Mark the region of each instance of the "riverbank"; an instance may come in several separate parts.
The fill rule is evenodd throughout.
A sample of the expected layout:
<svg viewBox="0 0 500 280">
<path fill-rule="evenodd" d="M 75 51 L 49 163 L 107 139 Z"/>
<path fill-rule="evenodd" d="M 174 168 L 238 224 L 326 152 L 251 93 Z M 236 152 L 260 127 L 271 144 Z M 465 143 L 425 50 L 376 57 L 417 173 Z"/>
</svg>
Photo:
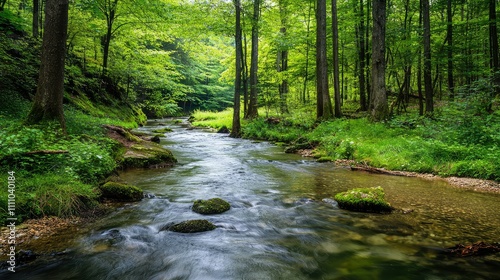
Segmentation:
<svg viewBox="0 0 500 280">
<path fill-rule="evenodd" d="M 455 111 L 448 111 L 437 114 L 432 119 L 409 114 L 398 116 L 384 123 L 371 123 L 365 118 L 348 119 L 344 118 L 317 123 L 311 110 L 284 116 L 260 117 L 253 120 L 244 120 L 242 124 L 242 134 L 244 138 L 267 140 L 284 147 L 285 151 L 298 153 L 315 158 L 319 161 L 331 161 L 341 165 L 367 167 L 382 170 L 387 174 L 420 177 L 445 180 L 454 186 L 479 191 L 499 193 L 500 168 L 500 135 L 498 125 L 500 121 L 500 115 L 497 110 L 489 116 L 490 122 L 477 117 L 463 115 L 457 116 Z M 200 127 L 211 127 L 217 130 L 224 125 L 230 128 L 231 110 L 217 113 L 209 112 L 195 112 L 191 119 L 193 125 Z"/>
</svg>

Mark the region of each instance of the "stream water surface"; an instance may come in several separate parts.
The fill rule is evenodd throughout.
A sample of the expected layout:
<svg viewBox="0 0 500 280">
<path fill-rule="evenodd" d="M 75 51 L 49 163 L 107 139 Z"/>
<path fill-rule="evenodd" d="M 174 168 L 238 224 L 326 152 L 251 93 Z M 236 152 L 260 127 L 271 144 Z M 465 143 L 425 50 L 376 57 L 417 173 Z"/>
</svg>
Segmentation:
<svg viewBox="0 0 500 280">
<path fill-rule="evenodd" d="M 230 138 L 226 135 L 187 129 L 180 125 L 169 124 L 173 129 L 160 143 L 171 150 L 180 162 L 172 168 L 127 171 L 120 176 L 127 182 L 157 196 L 134 204 L 127 204 L 90 226 L 91 230 L 77 239 L 76 246 L 67 254 L 21 268 L 13 275 L 6 272 L 0 273 L 0 278 L 31 279 L 292 279 L 497 279 L 500 271 L 500 256 L 454 258 L 444 254 L 443 249 L 459 243 L 469 243 L 477 241 L 498 242 L 500 234 L 499 195 L 473 192 L 452 187 L 443 181 L 369 174 L 350 170 L 284 153 L 283 149 L 268 143 Z M 387 215 L 348 212 L 340 209 L 332 199 L 336 193 L 352 188 L 382 186 L 385 190 L 387 200 L 396 208 L 408 210 L 406 214 L 400 211 Z M 191 219 L 208 219 L 219 227 L 209 232 L 185 234 L 159 230 L 165 225 Z M 233 208 L 223 214 L 203 216 L 191 211 L 192 201 L 219 197 L 228 201 Z M 153 122 L 141 131 L 150 131 L 161 126 Z"/>
</svg>

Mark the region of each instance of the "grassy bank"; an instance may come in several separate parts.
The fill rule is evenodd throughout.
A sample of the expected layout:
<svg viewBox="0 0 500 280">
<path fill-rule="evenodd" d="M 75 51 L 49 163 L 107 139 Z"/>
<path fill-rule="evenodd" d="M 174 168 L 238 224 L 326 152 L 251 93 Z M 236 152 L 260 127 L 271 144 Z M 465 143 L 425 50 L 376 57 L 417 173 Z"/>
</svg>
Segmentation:
<svg viewBox="0 0 500 280">
<path fill-rule="evenodd" d="M 324 160 L 350 159 L 362 164 L 394 170 L 410 171 L 448 176 L 470 177 L 500 181 L 500 114 L 498 110 L 487 115 L 479 114 L 472 109 L 463 107 L 467 103 L 463 101 L 451 103 L 438 109 L 432 118 L 423 117 L 410 113 L 397 116 L 384 123 L 372 123 L 363 117 L 354 119 L 336 119 L 319 123 L 315 123 L 314 108 L 294 110 L 294 114 L 270 118 L 260 117 L 251 121 L 242 121 L 242 133 L 244 138 L 261 139 L 286 143 L 292 146 L 303 147 L 314 146 L 314 157 Z M 194 112 L 193 126 L 202 126 L 219 127 L 223 124 L 230 126 L 231 115 L 229 111 L 218 113 Z"/>
<path fill-rule="evenodd" d="M 143 121 L 144 117 L 139 114 L 134 114 L 130 108 L 123 107 L 121 112 L 129 112 L 118 116 L 97 106 L 90 108 L 93 115 L 78 109 L 73 105 L 66 106 L 65 113 L 67 124 L 67 134 L 65 135 L 57 128 L 57 124 L 46 124 L 39 126 L 23 126 L 23 120 L 29 109 L 30 103 L 21 99 L 16 102 L 16 110 L 0 107 L 0 181 L 7 183 L 9 176 L 8 172 L 15 171 L 15 216 L 21 221 L 26 219 L 52 215 L 63 217 L 82 213 L 93 208 L 98 205 L 99 192 L 97 188 L 98 184 L 108 176 L 117 166 L 116 160 L 120 152 L 120 146 L 114 141 L 107 137 L 102 124 L 120 125 L 126 127 L 136 127 L 138 122 Z M 8 215 L 8 191 L 0 192 L 0 222 L 4 224 Z"/>
</svg>

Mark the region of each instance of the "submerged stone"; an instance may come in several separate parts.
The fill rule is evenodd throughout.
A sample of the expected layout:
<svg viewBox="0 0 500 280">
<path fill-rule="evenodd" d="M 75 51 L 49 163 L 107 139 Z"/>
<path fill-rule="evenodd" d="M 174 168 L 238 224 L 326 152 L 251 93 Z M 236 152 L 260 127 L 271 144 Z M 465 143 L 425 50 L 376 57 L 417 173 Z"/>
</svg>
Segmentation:
<svg viewBox="0 0 500 280">
<path fill-rule="evenodd" d="M 193 205 L 192 210 L 197 213 L 202 214 L 217 214 L 222 213 L 230 209 L 230 204 L 224 200 L 219 198 L 211 198 L 213 199 L 203 200 L 196 200 Z"/>
<path fill-rule="evenodd" d="M 191 233 L 209 231 L 213 230 L 217 227 L 214 224 L 206 220 L 189 220 L 177 224 L 171 225 L 167 225 L 166 227 L 162 228 L 162 230 L 166 230 L 183 233 Z"/>
<path fill-rule="evenodd" d="M 384 213 L 391 212 L 393 209 L 388 202 L 386 202 L 384 198 L 385 194 L 381 187 L 377 187 L 373 188 L 359 188 L 336 194 L 334 199 L 337 201 L 339 208 L 353 211 L 364 212 Z"/>
<path fill-rule="evenodd" d="M 129 202 L 134 201 L 139 201 L 143 198 L 143 194 L 142 190 L 135 186 L 125 184 L 116 182 L 108 182 L 103 185 L 100 188 L 103 198 L 119 201 Z"/>
</svg>

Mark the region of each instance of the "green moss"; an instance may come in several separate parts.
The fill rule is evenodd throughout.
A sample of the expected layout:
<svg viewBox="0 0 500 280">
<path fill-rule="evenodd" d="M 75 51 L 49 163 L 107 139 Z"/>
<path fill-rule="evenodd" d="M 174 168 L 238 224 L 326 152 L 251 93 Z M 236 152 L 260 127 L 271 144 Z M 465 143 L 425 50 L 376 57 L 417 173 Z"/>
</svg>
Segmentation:
<svg viewBox="0 0 500 280">
<path fill-rule="evenodd" d="M 170 132 L 174 131 L 170 128 L 164 127 L 166 128 L 157 129 L 151 131 L 154 133 L 163 133 Z"/>
<path fill-rule="evenodd" d="M 122 168 L 146 168 L 150 167 L 154 165 L 171 165 L 176 162 L 176 160 L 172 153 L 168 150 L 155 143 L 149 142 L 142 142 L 144 143 L 134 145 L 127 150 L 123 157 Z"/>
<path fill-rule="evenodd" d="M 102 193 L 102 197 L 118 201 L 138 201 L 143 198 L 143 194 L 142 190 L 135 186 L 114 182 L 108 182 L 100 187 Z"/>
<path fill-rule="evenodd" d="M 213 230 L 217 227 L 214 224 L 206 220 L 188 220 L 168 227 L 168 230 L 176 232 L 187 233 L 191 233 L 209 231 Z"/>
<path fill-rule="evenodd" d="M 195 212 L 202 214 L 217 214 L 222 213 L 230 209 L 230 204 L 227 202 L 219 198 L 211 198 L 213 199 L 205 200 L 196 200 L 193 205 L 192 210 Z"/>
<path fill-rule="evenodd" d="M 374 212 L 378 213 L 391 212 L 392 208 L 389 203 L 384 200 L 385 193 L 381 187 L 377 187 L 373 188 L 359 188 L 336 194 L 334 199 L 338 202 L 339 208 L 353 211 L 364 212 Z"/>
</svg>

